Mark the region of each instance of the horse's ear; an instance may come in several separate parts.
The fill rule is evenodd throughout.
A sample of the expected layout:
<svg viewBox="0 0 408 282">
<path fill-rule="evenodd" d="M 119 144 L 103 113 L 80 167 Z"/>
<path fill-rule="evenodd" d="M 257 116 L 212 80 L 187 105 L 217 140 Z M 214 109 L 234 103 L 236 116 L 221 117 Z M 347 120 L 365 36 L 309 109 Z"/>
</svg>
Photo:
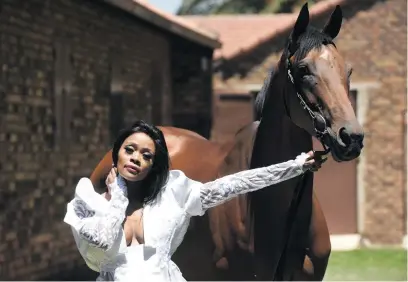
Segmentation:
<svg viewBox="0 0 408 282">
<path fill-rule="evenodd" d="M 340 31 L 342 23 L 343 16 L 341 6 L 337 5 L 331 16 L 329 20 L 323 29 L 322 32 L 326 34 L 332 38 L 332 39 L 336 38 Z"/>
<path fill-rule="evenodd" d="M 299 14 L 295 24 L 294 27 L 292 34 L 292 41 L 296 42 L 300 35 L 304 33 L 306 30 L 309 24 L 309 16 L 308 3 L 306 2 L 303 6 Z"/>
<path fill-rule="evenodd" d="M 299 14 L 297 19 L 290 37 L 289 52 L 291 56 L 295 51 L 296 51 L 297 47 L 298 40 L 301 34 L 302 34 L 306 31 L 309 24 L 309 16 L 308 3 L 306 2 L 303 6 Z"/>
</svg>

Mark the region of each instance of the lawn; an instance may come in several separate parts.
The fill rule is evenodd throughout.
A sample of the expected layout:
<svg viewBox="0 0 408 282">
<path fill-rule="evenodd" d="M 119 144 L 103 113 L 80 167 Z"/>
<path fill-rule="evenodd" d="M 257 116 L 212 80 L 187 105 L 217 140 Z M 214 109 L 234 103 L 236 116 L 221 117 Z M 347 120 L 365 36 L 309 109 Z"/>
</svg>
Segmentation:
<svg viewBox="0 0 408 282">
<path fill-rule="evenodd" d="M 342 252 L 332 252 L 324 281 L 360 281 L 364 280 L 377 281 L 407 281 L 407 257 L 406 250 L 400 249 L 363 249 L 359 250 Z"/>
</svg>

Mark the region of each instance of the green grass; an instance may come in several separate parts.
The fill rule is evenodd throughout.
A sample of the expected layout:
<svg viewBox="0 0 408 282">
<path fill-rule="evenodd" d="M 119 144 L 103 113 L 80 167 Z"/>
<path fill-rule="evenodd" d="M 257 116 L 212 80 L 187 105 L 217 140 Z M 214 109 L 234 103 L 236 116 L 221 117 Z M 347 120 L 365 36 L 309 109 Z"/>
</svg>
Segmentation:
<svg viewBox="0 0 408 282">
<path fill-rule="evenodd" d="M 329 281 L 407 281 L 407 255 L 406 250 L 400 249 L 363 249 L 359 250 L 342 252 L 332 252 L 326 274 L 324 280 Z"/>
</svg>

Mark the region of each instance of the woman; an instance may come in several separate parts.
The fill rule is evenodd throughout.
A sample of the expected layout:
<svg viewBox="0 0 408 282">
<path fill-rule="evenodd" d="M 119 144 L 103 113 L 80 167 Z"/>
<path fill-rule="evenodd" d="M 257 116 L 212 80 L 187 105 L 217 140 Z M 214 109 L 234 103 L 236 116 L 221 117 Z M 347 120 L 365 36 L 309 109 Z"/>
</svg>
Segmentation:
<svg viewBox="0 0 408 282">
<path fill-rule="evenodd" d="M 249 170 L 226 176 L 205 184 L 190 179 L 180 170 L 169 170 L 169 155 L 163 134 L 159 129 L 140 120 L 130 128 L 121 132 L 113 147 L 112 154 L 114 165 L 106 180 L 108 192 L 101 195 L 95 192 L 91 182 L 88 178 L 82 178 L 77 185 L 74 199 L 69 203 L 64 221 L 70 225 L 79 251 L 90 268 L 100 273 L 98 280 L 109 281 L 115 280 L 156 281 L 185 281 L 178 267 L 171 261 L 171 257 L 184 238 L 191 216 L 202 216 L 207 209 L 223 203 L 235 196 L 272 185 L 300 175 L 308 170 L 320 168 L 322 161 L 313 159 L 313 152 L 303 153 L 294 160 L 261 168 Z"/>
</svg>

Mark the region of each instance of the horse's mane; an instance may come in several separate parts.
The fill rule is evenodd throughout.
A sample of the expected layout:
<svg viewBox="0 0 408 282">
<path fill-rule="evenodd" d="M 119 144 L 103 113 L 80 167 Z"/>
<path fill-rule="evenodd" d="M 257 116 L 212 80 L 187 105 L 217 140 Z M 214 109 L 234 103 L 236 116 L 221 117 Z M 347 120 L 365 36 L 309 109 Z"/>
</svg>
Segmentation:
<svg viewBox="0 0 408 282">
<path fill-rule="evenodd" d="M 311 26 L 309 26 L 305 32 L 301 35 L 298 40 L 299 44 L 295 53 L 295 63 L 298 62 L 307 56 L 308 53 L 313 49 L 320 50 L 323 45 L 327 45 L 331 44 L 335 46 L 333 41 L 330 36 Z M 262 116 L 262 111 L 264 104 L 266 98 L 269 91 L 267 90 L 271 89 L 271 83 L 272 77 L 276 74 L 273 66 L 269 71 L 267 76 L 261 89 L 257 95 L 254 103 L 255 115 L 255 120 L 259 121 Z M 286 51 L 288 48 L 289 40 L 285 47 Z"/>
<path fill-rule="evenodd" d="M 263 106 L 267 95 L 268 89 L 270 89 L 271 78 L 273 77 L 274 73 L 274 68 L 272 67 L 269 71 L 267 76 L 261 89 L 257 95 L 255 100 L 254 102 L 255 116 L 255 120 L 258 121 L 261 119 Z"/>
</svg>

